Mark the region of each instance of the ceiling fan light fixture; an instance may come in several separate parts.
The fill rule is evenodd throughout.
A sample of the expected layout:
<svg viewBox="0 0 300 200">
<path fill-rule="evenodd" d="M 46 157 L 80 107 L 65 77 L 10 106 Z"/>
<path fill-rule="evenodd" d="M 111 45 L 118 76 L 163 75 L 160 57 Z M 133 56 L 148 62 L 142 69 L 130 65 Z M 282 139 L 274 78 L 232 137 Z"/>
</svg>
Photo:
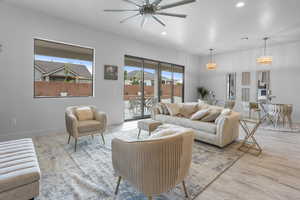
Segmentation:
<svg viewBox="0 0 300 200">
<path fill-rule="evenodd" d="M 160 32 L 162 33 L 160 34 L 164 36 L 168 34 L 167 33 L 166 31 L 162 31 L 164 32 Z"/>
<path fill-rule="evenodd" d="M 162 15 L 164 16 L 181 18 L 185 18 L 188 16 L 184 14 L 171 13 L 167 12 L 163 12 L 163 10 L 188 4 L 196 2 L 196 0 L 181 0 L 174 3 L 172 3 L 166 4 L 161 6 L 160 3 L 161 4 L 163 0 L 152 0 L 154 1 L 147 0 L 143 0 L 143 4 L 139 3 L 137 3 L 133 0 L 122 0 L 125 2 L 135 5 L 136 9 L 107 9 L 103 11 L 106 12 L 132 12 L 136 11 L 137 13 L 138 14 L 125 18 L 119 22 L 123 23 L 133 18 L 138 16 L 142 17 L 141 27 L 143 27 L 147 19 L 152 19 L 154 20 L 161 25 L 165 27 L 166 25 L 158 16 Z"/>
</svg>

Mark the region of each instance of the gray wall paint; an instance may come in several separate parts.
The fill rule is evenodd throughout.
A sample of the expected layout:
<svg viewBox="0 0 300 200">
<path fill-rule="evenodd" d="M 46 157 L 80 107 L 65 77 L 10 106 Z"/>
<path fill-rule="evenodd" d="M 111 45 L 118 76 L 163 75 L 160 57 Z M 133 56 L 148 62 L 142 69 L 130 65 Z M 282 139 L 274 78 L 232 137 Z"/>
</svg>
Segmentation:
<svg viewBox="0 0 300 200">
<path fill-rule="evenodd" d="M 228 72 L 237 72 L 237 100 L 241 102 L 241 76 L 243 71 L 247 71 L 251 72 L 251 82 L 250 91 L 251 101 L 255 101 L 256 97 L 256 70 L 271 70 L 271 89 L 273 93 L 277 97 L 273 102 L 280 103 L 294 104 L 294 111 L 293 116 L 296 121 L 300 121 L 300 97 L 299 93 L 300 89 L 300 42 L 298 42 L 275 45 L 271 47 L 269 51 L 273 58 L 273 64 L 270 66 L 263 66 L 256 64 L 256 58 L 260 56 L 262 52 L 262 49 L 253 49 L 216 55 L 215 58 L 219 68 L 215 71 L 206 71 L 205 65 L 207 61 L 207 57 L 201 57 L 201 72 L 199 84 L 211 89 L 211 90 L 215 91 L 217 99 L 226 99 L 226 84 L 225 74 Z"/>
<path fill-rule="evenodd" d="M 196 90 L 198 83 L 200 58 L 189 54 L 171 49 L 167 49 L 123 38 L 119 36 L 90 29 L 86 27 L 64 21 L 41 14 L 9 6 L 1 3 L 0 10 L 0 25 L 1 29 L 0 34 L 0 42 L 3 46 L 0 55 L 0 89 L 1 93 L 0 100 L 0 139 L 6 137 L 13 138 L 30 136 L 38 134 L 64 130 L 64 111 L 67 106 L 74 105 L 95 105 L 108 114 L 109 124 L 123 123 L 123 71 L 120 67 L 118 81 L 108 81 L 103 79 L 103 68 L 104 64 L 109 64 L 123 66 L 125 54 L 137 56 L 174 63 L 186 66 L 185 71 L 185 97 L 186 101 L 195 101 L 197 97 Z M 96 55 L 95 78 L 95 98 L 90 98 L 37 99 L 33 99 L 33 37 L 58 41 L 95 48 Z"/>
</svg>

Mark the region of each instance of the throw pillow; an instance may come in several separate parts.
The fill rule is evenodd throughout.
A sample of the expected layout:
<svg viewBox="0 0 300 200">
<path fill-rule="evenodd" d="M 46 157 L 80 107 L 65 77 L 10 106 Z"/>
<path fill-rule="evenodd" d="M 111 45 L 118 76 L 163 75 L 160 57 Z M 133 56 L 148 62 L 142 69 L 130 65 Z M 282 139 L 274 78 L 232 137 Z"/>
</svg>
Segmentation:
<svg viewBox="0 0 300 200">
<path fill-rule="evenodd" d="M 94 116 L 93 117 L 93 112 L 90 107 L 86 107 L 88 106 L 84 107 L 81 107 L 77 108 L 75 112 L 77 117 L 79 121 L 92 120 L 93 120 Z"/>
<path fill-rule="evenodd" d="M 165 104 L 167 108 L 167 109 L 169 112 L 171 116 L 175 116 L 180 113 L 180 108 L 178 104 L 174 103 L 167 103 Z"/>
<path fill-rule="evenodd" d="M 232 109 L 223 109 L 223 112 L 222 110 L 221 115 L 227 116 L 230 115 L 232 111 L 230 110 Z"/>
<path fill-rule="evenodd" d="M 198 109 L 197 105 L 193 104 L 182 104 L 180 108 L 180 114 L 185 117 L 188 118 L 190 118 L 192 114 L 194 114 Z"/>
<path fill-rule="evenodd" d="M 201 119 L 201 121 L 206 122 L 214 122 L 221 113 L 221 110 L 217 109 L 210 109 L 210 110 L 209 114 L 205 116 L 205 117 Z"/>
<path fill-rule="evenodd" d="M 166 136 L 172 135 L 177 132 L 176 131 L 175 129 L 163 129 L 165 130 L 161 130 L 153 134 L 149 137 L 147 138 L 150 139 L 155 139 L 160 138 Z"/>
<path fill-rule="evenodd" d="M 158 108 L 160 114 L 164 114 L 164 112 L 163 108 L 161 104 L 158 104 L 157 108 Z"/>
<path fill-rule="evenodd" d="M 192 120 L 199 120 L 203 118 L 204 117 L 209 114 L 210 110 L 211 109 L 202 109 L 204 110 L 200 110 L 193 114 L 190 118 Z"/>
<path fill-rule="evenodd" d="M 163 110 L 165 115 L 170 115 L 169 111 L 165 103 L 163 103 L 162 106 Z"/>
<path fill-rule="evenodd" d="M 229 109 L 224 109 L 218 117 L 216 118 L 215 123 L 218 124 L 220 120 L 226 116 L 228 116 L 233 112 Z"/>
<path fill-rule="evenodd" d="M 200 103 L 198 105 L 198 110 L 207 109 L 210 107 L 208 104 Z"/>
</svg>

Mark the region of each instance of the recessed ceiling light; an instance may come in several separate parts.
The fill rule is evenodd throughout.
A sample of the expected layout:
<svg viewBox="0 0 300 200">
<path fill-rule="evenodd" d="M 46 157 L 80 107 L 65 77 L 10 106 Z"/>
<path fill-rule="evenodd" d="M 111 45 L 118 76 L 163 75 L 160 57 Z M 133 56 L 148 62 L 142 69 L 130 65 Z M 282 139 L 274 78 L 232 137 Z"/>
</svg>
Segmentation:
<svg viewBox="0 0 300 200">
<path fill-rule="evenodd" d="M 236 5 L 237 8 L 240 8 L 245 6 L 245 2 L 238 2 Z"/>
<path fill-rule="evenodd" d="M 167 33 L 168 32 L 164 31 L 160 34 L 163 35 L 167 35 Z"/>
</svg>

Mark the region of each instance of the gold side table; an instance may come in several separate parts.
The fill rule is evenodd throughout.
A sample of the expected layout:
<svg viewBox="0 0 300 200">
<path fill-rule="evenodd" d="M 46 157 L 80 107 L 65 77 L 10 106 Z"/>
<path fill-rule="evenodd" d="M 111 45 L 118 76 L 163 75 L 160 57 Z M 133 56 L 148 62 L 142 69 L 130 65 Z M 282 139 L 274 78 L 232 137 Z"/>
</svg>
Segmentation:
<svg viewBox="0 0 300 200">
<path fill-rule="evenodd" d="M 239 122 L 241 126 L 246 134 L 246 135 L 241 145 L 238 149 L 246 153 L 250 153 L 257 156 L 261 154 L 262 150 L 255 137 L 255 134 L 260 125 L 262 124 L 267 117 L 267 115 L 260 119 L 254 119 L 243 117 L 241 118 Z M 251 129 L 250 124 L 254 124 L 254 127 L 252 128 Z"/>
</svg>

